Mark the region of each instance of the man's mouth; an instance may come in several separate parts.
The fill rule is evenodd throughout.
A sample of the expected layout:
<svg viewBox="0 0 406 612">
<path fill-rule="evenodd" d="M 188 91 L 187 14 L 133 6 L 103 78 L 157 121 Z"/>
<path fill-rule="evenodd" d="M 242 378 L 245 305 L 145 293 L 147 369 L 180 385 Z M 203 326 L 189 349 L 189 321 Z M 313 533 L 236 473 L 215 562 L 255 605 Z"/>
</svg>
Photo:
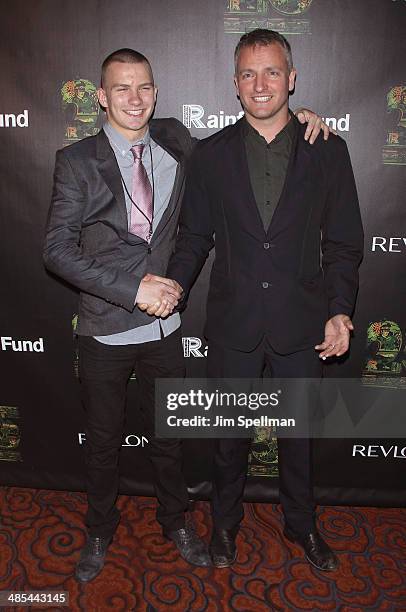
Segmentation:
<svg viewBox="0 0 406 612">
<path fill-rule="evenodd" d="M 133 117 L 140 116 L 138 115 L 142 114 L 144 109 L 139 109 L 135 110 L 124 110 L 125 113 Z"/>
<path fill-rule="evenodd" d="M 254 96 L 253 99 L 255 102 L 260 103 L 265 103 L 270 101 L 272 97 L 273 96 L 269 95 L 267 96 Z"/>
</svg>

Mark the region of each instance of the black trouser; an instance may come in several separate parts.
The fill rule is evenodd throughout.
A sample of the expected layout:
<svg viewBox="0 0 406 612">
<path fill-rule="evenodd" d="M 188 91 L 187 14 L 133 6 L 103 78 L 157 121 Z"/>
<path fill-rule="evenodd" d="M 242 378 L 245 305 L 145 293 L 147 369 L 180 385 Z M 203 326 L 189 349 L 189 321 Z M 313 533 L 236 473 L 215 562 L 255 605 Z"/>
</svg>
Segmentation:
<svg viewBox="0 0 406 612">
<path fill-rule="evenodd" d="M 252 352 L 244 352 L 221 347 L 213 343 L 209 343 L 208 362 L 208 377 L 217 378 L 261 378 L 263 375 L 282 378 L 319 378 L 322 373 L 322 364 L 314 348 L 286 355 L 280 355 L 273 350 L 268 340 L 264 339 Z M 279 494 L 286 524 L 298 535 L 314 528 L 314 514 L 315 506 L 312 489 L 311 445 L 309 438 L 278 438 L 279 471 Z M 243 493 L 246 479 L 250 439 L 220 439 L 214 441 L 216 450 L 214 457 L 212 506 L 214 526 L 229 529 L 239 524 L 243 517 Z"/>
<path fill-rule="evenodd" d="M 141 407 L 146 425 L 146 434 L 149 438 L 148 451 L 154 472 L 155 486 L 158 502 L 157 519 L 166 530 L 184 527 L 184 514 L 188 505 L 187 487 L 182 474 L 182 456 L 181 441 L 177 439 L 154 439 L 154 380 L 159 377 L 185 377 L 180 328 L 167 337 L 157 341 L 121 346 L 104 345 L 91 337 L 79 337 L 79 362 L 82 396 L 86 414 L 86 480 L 88 499 L 86 522 L 90 536 L 109 536 L 113 534 L 121 517 L 115 505 L 119 484 L 119 454 L 122 442 L 125 415 L 126 387 L 134 367 L 137 377 Z"/>
</svg>

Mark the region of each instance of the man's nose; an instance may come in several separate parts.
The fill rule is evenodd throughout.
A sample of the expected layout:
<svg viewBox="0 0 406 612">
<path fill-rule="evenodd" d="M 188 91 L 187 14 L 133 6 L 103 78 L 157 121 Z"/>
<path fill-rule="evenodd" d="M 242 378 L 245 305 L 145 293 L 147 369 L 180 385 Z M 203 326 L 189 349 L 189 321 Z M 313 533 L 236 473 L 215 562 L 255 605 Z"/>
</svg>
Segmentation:
<svg viewBox="0 0 406 612">
<path fill-rule="evenodd" d="M 257 75 L 255 79 L 255 90 L 259 92 L 263 91 L 264 87 L 264 80 L 262 76 L 261 75 Z"/>
<path fill-rule="evenodd" d="M 140 104 L 141 102 L 141 98 L 139 93 L 138 90 L 130 90 L 129 93 L 129 102 L 132 104 Z"/>
</svg>

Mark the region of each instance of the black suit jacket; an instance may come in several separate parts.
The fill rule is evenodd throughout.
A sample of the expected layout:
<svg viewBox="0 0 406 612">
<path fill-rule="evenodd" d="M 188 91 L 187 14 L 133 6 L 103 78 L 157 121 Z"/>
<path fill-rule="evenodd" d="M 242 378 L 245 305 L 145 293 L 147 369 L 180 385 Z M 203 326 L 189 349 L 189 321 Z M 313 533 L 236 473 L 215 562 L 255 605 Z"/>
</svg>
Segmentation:
<svg viewBox="0 0 406 612">
<path fill-rule="evenodd" d="M 191 158 L 175 253 L 170 260 L 168 276 L 177 280 L 188 293 L 211 248 L 215 244 L 215 258 L 211 274 L 207 308 L 206 335 L 211 342 L 244 351 L 252 350 L 267 332 L 275 351 L 285 354 L 307 348 L 323 340 L 325 320 L 336 314 L 352 315 L 358 287 L 358 267 L 362 257 L 363 235 L 355 183 L 346 144 L 340 137 L 331 135 L 327 142 L 319 137 L 313 146 L 303 139 L 305 128 L 293 117 L 296 131 L 283 191 L 268 231 L 264 230 L 250 184 L 241 120 L 198 144 Z"/>
<path fill-rule="evenodd" d="M 87 138 L 57 152 L 52 200 L 48 220 L 44 252 L 44 259 L 47 268 L 81 290 L 77 333 L 85 335 L 106 335 L 134 328 L 151 322 L 152 318 L 134 306 L 135 299 L 140 281 L 147 272 L 165 275 L 170 254 L 173 250 L 181 202 L 184 190 L 186 160 L 191 151 L 192 143 L 188 130 L 176 119 L 157 119 L 150 122 L 150 136 L 179 162 L 170 202 L 149 244 L 143 239 L 128 233 L 126 205 L 119 169 L 114 153 L 103 130 L 93 137 Z"/>
</svg>

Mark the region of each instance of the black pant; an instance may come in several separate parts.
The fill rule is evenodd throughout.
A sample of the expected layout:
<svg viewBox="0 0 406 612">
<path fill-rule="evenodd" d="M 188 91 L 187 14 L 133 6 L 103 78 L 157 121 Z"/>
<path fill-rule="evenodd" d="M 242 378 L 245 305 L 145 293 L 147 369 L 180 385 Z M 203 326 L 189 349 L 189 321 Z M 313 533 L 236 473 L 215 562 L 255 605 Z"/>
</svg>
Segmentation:
<svg viewBox="0 0 406 612">
<path fill-rule="evenodd" d="M 208 361 L 208 377 L 217 378 L 259 378 L 264 375 L 282 378 L 319 378 L 322 373 L 322 364 L 314 348 L 286 355 L 280 355 L 273 350 L 269 341 L 266 337 L 252 352 L 243 352 L 218 346 L 214 343 L 209 344 Z M 315 506 L 312 489 L 311 446 L 309 438 L 278 438 L 279 471 L 279 493 L 286 524 L 298 535 L 313 529 Z M 246 479 L 250 439 L 220 439 L 214 441 L 215 447 L 213 473 L 213 483 L 212 506 L 214 526 L 230 529 L 238 524 L 243 518 L 243 495 Z"/>
<path fill-rule="evenodd" d="M 148 451 L 154 470 L 155 486 L 158 502 L 157 519 L 165 529 L 178 529 L 184 525 L 184 514 L 188 506 L 188 492 L 182 473 L 182 456 L 181 441 L 177 439 L 154 439 L 154 380 L 159 377 L 184 377 L 184 369 L 180 328 L 167 337 L 157 341 L 121 346 L 115 346 L 103 344 L 90 337 L 79 337 L 79 362 L 82 396 L 86 414 L 86 480 L 88 499 L 86 522 L 90 536 L 109 536 L 113 534 L 121 517 L 115 505 L 119 484 L 119 454 L 122 442 L 125 415 L 126 387 L 133 368 L 136 372 L 139 388 L 141 406 L 146 424 L 146 434 L 149 438 Z"/>
</svg>

